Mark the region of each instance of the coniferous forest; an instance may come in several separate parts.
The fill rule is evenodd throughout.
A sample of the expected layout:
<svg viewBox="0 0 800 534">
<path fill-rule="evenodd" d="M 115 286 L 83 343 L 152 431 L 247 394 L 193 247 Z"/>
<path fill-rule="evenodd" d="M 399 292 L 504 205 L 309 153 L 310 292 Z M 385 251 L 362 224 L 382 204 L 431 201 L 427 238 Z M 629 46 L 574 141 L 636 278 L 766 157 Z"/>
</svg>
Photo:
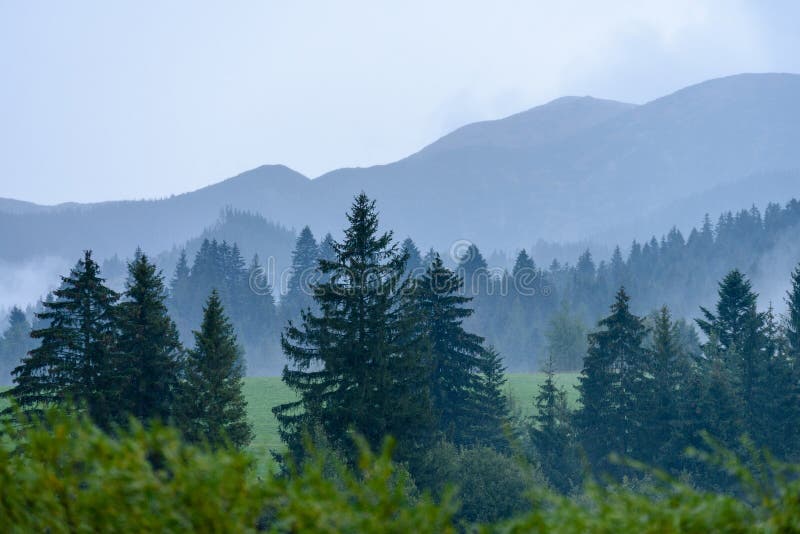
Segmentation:
<svg viewBox="0 0 800 534">
<path fill-rule="evenodd" d="M 129 263 L 123 292 L 111 290 L 89 250 L 41 305 L 31 326 L 22 310 L 14 309 L 3 337 L 3 355 L 24 354 L 10 371 L 14 385 L 5 392 L 7 431 L 19 454 L 34 446 L 33 435 L 55 425 L 124 447 L 164 447 L 166 424 L 195 455 L 237 455 L 254 437 L 242 389 L 246 362 L 243 346 L 262 347 L 277 341 L 286 359 L 281 378 L 297 399 L 272 408 L 284 447 L 271 452 L 269 482 L 258 483 L 225 473 L 262 500 L 261 505 L 242 501 L 252 526 L 270 529 L 312 521 L 284 500 L 304 498 L 302 493 L 265 496 L 277 491 L 325 492 L 323 484 L 353 484 L 372 469 L 382 469 L 394 497 L 368 484 L 356 491 L 378 491 L 372 498 L 404 498 L 403 514 L 430 514 L 425 527 L 503 522 L 556 521 L 556 514 L 611 492 L 617 500 L 638 499 L 642 507 L 676 494 L 675 519 L 690 513 L 684 498 L 738 512 L 719 521 L 744 521 L 736 513 L 761 514 L 742 494 L 742 486 L 766 475 L 772 499 L 793 491 L 795 476 L 778 474 L 800 459 L 800 289 L 800 267 L 787 274 L 786 314 L 762 306 L 746 275 L 734 268 L 716 280 L 716 296 L 687 322 L 666 303 L 640 314 L 655 298 L 645 278 L 673 273 L 675 287 L 690 283 L 670 262 L 691 263 L 698 251 L 736 255 L 724 237 L 738 225 L 751 227 L 748 247 L 765 243 L 776 227 L 793 224 L 797 203 L 770 207 L 764 220 L 754 210 L 722 217 L 715 229 L 708 222 L 685 241 L 676 230 L 659 243 L 634 244 L 626 260 L 617 249 L 610 264 L 594 265 L 588 252 L 573 266 L 538 268 L 525 251 L 519 252 L 513 272 L 489 277 L 479 249 L 470 244 L 451 268 L 435 250 L 421 255 L 411 240 L 400 242 L 380 224 L 377 203 L 362 193 L 352 201 L 341 241 L 327 235 L 319 245 L 306 227 L 298 237 L 286 296 L 276 305 L 256 257 L 247 266 L 236 244 L 204 240 L 191 264 L 183 253 L 169 282 L 146 253 L 138 249 Z M 505 389 L 507 365 L 502 350 L 477 333 L 502 322 L 513 328 L 547 314 L 545 379 L 532 399 L 532 417 L 522 417 Z M 579 370 L 574 396 L 557 382 L 558 371 Z M 547 296 L 564 295 L 559 305 L 545 313 L 545 292 L 522 290 L 548 283 Z M 41 473 L 43 459 L 14 466 Z M 146 468 L 157 474 L 168 453 L 159 451 L 160 460 Z M 391 442 L 391 459 L 368 456 L 387 447 Z M 589 506 L 586 521 L 608 520 Z M 112 452 L 91 469 L 121 460 Z M 594 310 L 600 317 L 592 326 L 585 326 Z M 516 291 L 498 291 L 504 283 Z M 1 513 L 15 513 L 11 503 Z"/>
<path fill-rule="evenodd" d="M 519 2 L 283 2 L 252 0 L 229 2 L 76 2 L 0 2 L 0 534 L 56 533 L 517 534 L 800 533 L 800 54 L 800 1 L 730 2 L 688 0 Z"/>
</svg>

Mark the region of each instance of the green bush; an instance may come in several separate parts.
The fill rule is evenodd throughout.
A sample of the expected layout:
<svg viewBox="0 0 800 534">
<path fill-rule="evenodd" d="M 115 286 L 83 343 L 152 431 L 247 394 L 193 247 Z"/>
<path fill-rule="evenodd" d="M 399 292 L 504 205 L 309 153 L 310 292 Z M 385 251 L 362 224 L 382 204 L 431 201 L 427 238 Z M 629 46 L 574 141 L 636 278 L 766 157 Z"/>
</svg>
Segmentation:
<svg viewBox="0 0 800 534">
<path fill-rule="evenodd" d="M 428 473 L 460 487 L 461 511 L 443 485 L 431 490 L 441 495 L 438 502 L 424 493 L 420 496 L 408 473 L 390 460 L 391 443 L 378 455 L 371 454 L 362 443 L 360 461 L 355 470 L 346 469 L 332 454 L 313 450 L 302 468 L 284 476 L 255 477 L 254 458 L 237 450 L 209 450 L 183 443 L 175 431 L 160 426 L 147 429 L 137 426 L 112 438 L 82 418 L 50 412 L 41 420 L 21 427 L 5 422 L 0 443 L 0 531 L 5 532 L 254 532 L 422 532 L 456 532 L 456 524 L 471 531 L 506 533 L 558 533 L 800 532 L 800 467 L 774 461 L 770 456 L 743 442 L 744 459 L 713 444 L 709 453 L 693 452 L 695 459 L 720 469 L 739 484 L 728 494 L 700 490 L 628 461 L 631 468 L 647 471 L 642 483 L 617 485 L 587 484 L 583 494 L 574 499 L 549 492 L 525 467 L 489 449 L 477 448 L 460 451 L 444 446 L 430 455 L 441 469 Z M 470 527 L 458 519 L 470 519 L 484 523 L 479 527 Z M 513 518 L 495 521 L 513 513 Z"/>
<path fill-rule="evenodd" d="M 20 427 L 6 421 L 0 448 L 0 524 L 2 532 L 249 532 L 259 530 L 275 532 L 450 532 L 456 506 L 447 500 L 438 505 L 426 497 L 416 498 L 410 476 L 391 461 L 389 444 L 380 456 L 371 455 L 364 447 L 357 473 L 348 470 L 333 457 L 321 453 L 312 455 L 300 471 L 288 477 L 267 476 L 263 481 L 255 477 L 254 460 L 250 455 L 232 450 L 208 450 L 183 443 L 173 429 L 161 427 L 146 429 L 133 423 L 132 429 L 112 438 L 84 419 L 51 411 L 41 420 Z"/>
<path fill-rule="evenodd" d="M 174 430 L 157 426 L 148 430 L 136 425 L 118 437 L 112 438 L 84 419 L 50 412 L 36 424 L 17 427 L 7 421 L 0 451 L 0 524 L 6 532 L 194 532 L 253 531 L 262 510 L 267 487 L 253 476 L 252 459 L 245 454 L 232 451 L 209 452 L 182 443 Z"/>
</svg>

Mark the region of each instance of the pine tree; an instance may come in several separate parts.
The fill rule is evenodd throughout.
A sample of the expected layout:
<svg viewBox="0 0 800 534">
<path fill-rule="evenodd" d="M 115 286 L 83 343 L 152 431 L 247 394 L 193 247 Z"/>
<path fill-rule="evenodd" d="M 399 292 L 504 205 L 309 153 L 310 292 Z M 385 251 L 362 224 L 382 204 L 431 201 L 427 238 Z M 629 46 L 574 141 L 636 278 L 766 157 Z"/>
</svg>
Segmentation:
<svg viewBox="0 0 800 534">
<path fill-rule="evenodd" d="M 0 339 L 0 384 L 10 384 L 12 370 L 19 365 L 22 360 L 30 350 L 34 348 L 35 344 L 30 336 L 31 332 L 31 326 L 22 310 L 15 306 L 10 311 L 8 319 L 9 325 Z"/>
<path fill-rule="evenodd" d="M 174 273 L 173 277 L 170 282 L 170 292 L 168 303 L 170 314 L 175 320 L 179 332 L 189 332 L 191 327 L 187 313 L 193 301 L 189 267 L 185 250 L 181 251 Z"/>
<path fill-rule="evenodd" d="M 137 250 L 134 259 L 128 265 L 129 274 L 123 300 L 119 305 L 118 313 L 120 330 L 119 347 L 121 354 L 119 370 L 124 378 L 121 405 L 124 410 L 142 421 L 157 419 L 167 422 L 172 416 L 176 399 L 182 351 L 176 326 L 168 314 L 165 302 L 167 297 L 162 274 L 141 250 Z"/>
<path fill-rule="evenodd" d="M 407 256 L 405 275 L 408 276 L 418 277 L 424 272 L 425 268 L 420 252 L 413 240 L 410 237 L 403 241 L 401 248 L 403 254 Z"/>
<path fill-rule="evenodd" d="M 226 315 L 218 291 L 212 291 L 203 310 L 203 320 L 199 331 L 194 332 L 195 346 L 188 354 L 186 365 L 186 380 L 183 386 L 181 423 L 188 439 L 207 443 L 215 448 L 229 442 L 236 447 L 243 447 L 249 444 L 253 436 L 252 428 L 247 419 L 247 404 L 243 394 L 243 378 L 240 349 L 232 325 Z"/>
<path fill-rule="evenodd" d="M 642 451 L 645 438 L 645 412 L 640 411 L 640 402 L 645 399 L 650 386 L 648 378 L 648 355 L 643 343 L 647 331 L 642 319 L 632 314 L 629 309 L 629 297 L 622 288 L 618 292 L 610 314 L 598 323 L 600 329 L 589 336 L 589 345 L 578 387 L 581 399 L 581 408 L 577 415 L 581 439 L 590 461 L 596 466 L 606 467 L 605 460 L 608 454 L 613 452 L 626 456 L 638 457 Z"/>
<path fill-rule="evenodd" d="M 483 351 L 483 338 L 465 331 L 461 322 L 472 314 L 472 309 L 465 306 L 472 300 L 460 294 L 463 281 L 458 274 L 446 268 L 437 253 L 428 269 L 416 282 L 406 311 L 418 324 L 420 337 L 427 342 L 430 355 L 430 393 L 437 427 L 447 440 L 459 445 L 475 443 L 479 400 L 477 396 L 481 382 L 480 376 Z"/>
<path fill-rule="evenodd" d="M 721 355 L 724 365 L 730 368 L 733 388 L 743 412 L 744 429 L 754 438 L 758 440 L 767 397 L 771 394 L 772 387 L 768 380 L 770 356 L 768 352 L 769 339 L 765 336 L 766 322 L 765 314 L 757 312 L 757 295 L 752 291 L 751 284 L 741 272 L 733 270 L 719 284 L 719 297 L 715 313 L 701 307 L 704 319 L 697 319 L 697 324 L 710 340 L 703 348 L 706 353 L 713 351 Z M 714 347 L 710 346 L 711 341 L 715 343 Z"/>
<path fill-rule="evenodd" d="M 477 408 L 476 419 L 477 425 L 474 430 L 477 444 L 486 445 L 499 450 L 507 450 L 509 445 L 507 433 L 510 429 L 510 414 L 508 400 L 503 391 L 507 381 L 506 372 L 500 353 L 490 347 L 481 351 L 479 364 L 480 374 L 477 389 Z"/>
<path fill-rule="evenodd" d="M 394 436 L 398 443 L 397 455 L 400 460 L 412 458 L 423 448 L 430 433 L 426 420 L 430 405 L 425 394 L 425 369 L 421 355 L 408 348 L 407 322 L 400 310 L 399 290 L 406 259 L 392 242 L 392 232 L 379 234 L 376 207 L 363 193 L 357 196 L 348 215 L 349 227 L 345 230 L 343 242 L 332 244 L 337 257 L 332 261 L 320 260 L 320 270 L 330 279 L 313 287 L 319 312 L 303 312 L 300 326 L 290 322 L 282 337 L 282 346 L 293 367 L 284 368 L 283 381 L 301 397 L 297 402 L 283 404 L 272 409 L 280 424 L 281 437 L 289 446 L 291 452 L 302 457 L 302 437 L 305 431 L 319 430 L 334 448 L 353 458 L 353 444 L 347 433 L 351 429 L 362 435 L 371 447 L 378 447 L 386 435 Z"/>
<path fill-rule="evenodd" d="M 723 352 L 735 345 L 741 349 L 753 341 L 746 338 L 753 334 L 752 328 L 756 313 L 756 306 L 757 296 L 752 290 L 751 284 L 739 270 L 732 270 L 719 284 L 718 301 L 714 314 L 702 306 L 701 309 L 704 318 L 695 320 L 701 330 L 708 336 L 713 330 L 716 334 L 719 349 Z"/>
<path fill-rule="evenodd" d="M 530 426 L 530 436 L 539 464 L 547 478 L 555 488 L 564 493 L 570 491 L 578 481 L 579 467 L 577 452 L 574 446 L 570 421 L 571 415 L 567 403 L 566 390 L 556 387 L 554 359 L 550 357 L 545 368 L 545 380 L 540 386 L 534 401 L 536 410 Z"/>
<path fill-rule="evenodd" d="M 464 288 L 467 295 L 478 296 L 486 296 L 489 280 L 488 264 L 478 248 L 475 244 L 470 244 L 465 252 L 458 259 L 458 267 L 457 271 L 464 281 Z"/>
<path fill-rule="evenodd" d="M 300 317 L 300 311 L 308 308 L 313 304 L 312 293 L 312 286 L 318 275 L 318 262 L 320 250 L 309 227 L 305 226 L 298 237 L 292 256 L 291 274 L 287 286 L 287 291 L 281 301 L 281 314 L 284 320 L 295 320 Z"/>
<path fill-rule="evenodd" d="M 243 288 L 242 303 L 242 313 L 238 321 L 242 336 L 246 343 L 246 350 L 248 358 L 248 372 L 256 374 L 273 373 L 277 370 L 275 361 L 279 352 L 278 340 L 279 332 L 277 310 L 270 282 L 257 254 L 253 258 L 249 267 L 248 284 Z"/>
<path fill-rule="evenodd" d="M 800 453 L 800 432 L 796 423 L 800 418 L 800 385 L 795 364 L 789 353 L 787 335 L 781 335 L 780 328 L 771 305 L 764 315 L 764 337 L 765 341 L 764 354 L 767 360 L 764 376 L 757 390 L 760 415 L 755 422 L 755 427 L 751 431 L 754 438 L 784 459 L 793 458 L 795 454 Z"/>
<path fill-rule="evenodd" d="M 795 269 L 791 276 L 791 288 L 787 293 L 786 301 L 787 309 L 785 332 L 788 352 L 790 356 L 796 363 L 796 365 L 800 365 L 800 264 Z"/>
<path fill-rule="evenodd" d="M 62 286 L 53 292 L 55 300 L 43 303 L 45 311 L 36 316 L 47 323 L 47 327 L 33 331 L 30 336 L 41 341 L 41 345 L 30 351 L 19 366 L 13 371 L 15 386 L 7 392 L 25 411 L 36 411 L 48 405 L 70 401 L 86 409 L 93 420 L 102 427 L 107 427 L 121 416 L 119 408 L 122 377 L 116 367 L 118 360 L 117 343 L 118 335 L 115 304 L 119 297 L 115 292 L 104 285 L 98 266 L 88 250 L 68 276 L 62 278 Z"/>
<path fill-rule="evenodd" d="M 679 338 L 678 326 L 672 319 L 668 309 L 665 305 L 655 316 L 653 323 L 651 355 L 652 353 L 652 386 L 641 409 L 646 412 L 647 429 L 646 436 L 648 443 L 641 459 L 663 467 L 675 465 L 687 444 L 681 416 L 682 410 L 680 404 L 684 398 L 690 371 L 688 356 L 684 351 Z"/>
</svg>

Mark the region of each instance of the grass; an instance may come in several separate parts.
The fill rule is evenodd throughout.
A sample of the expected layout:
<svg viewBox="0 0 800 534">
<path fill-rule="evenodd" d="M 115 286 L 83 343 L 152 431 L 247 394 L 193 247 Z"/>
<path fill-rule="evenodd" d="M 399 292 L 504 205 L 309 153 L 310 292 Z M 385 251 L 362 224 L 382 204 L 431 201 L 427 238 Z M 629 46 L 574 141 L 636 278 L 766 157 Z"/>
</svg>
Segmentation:
<svg viewBox="0 0 800 534">
<path fill-rule="evenodd" d="M 247 377 L 245 381 L 244 391 L 248 404 L 250 421 L 253 425 L 255 437 L 250 449 L 260 456 L 267 454 L 269 450 L 282 450 L 282 443 L 278 435 L 278 424 L 271 411 L 271 407 L 296 399 L 294 395 L 281 381 L 279 377 Z M 509 374 L 506 394 L 511 398 L 513 410 L 523 416 L 533 415 L 533 400 L 545 375 L 541 373 L 533 374 Z M 577 383 L 577 373 L 561 373 L 555 376 L 557 384 L 566 388 L 569 401 L 573 406 L 577 399 L 577 392 L 573 386 Z"/>
<path fill-rule="evenodd" d="M 276 405 L 291 401 L 297 397 L 285 386 L 279 377 L 247 377 L 244 382 L 244 392 L 248 405 L 248 417 L 253 426 L 255 437 L 249 449 L 259 457 L 269 458 L 269 450 L 281 450 L 283 446 L 278 433 L 278 424 L 271 410 Z M 533 400 L 545 376 L 541 373 L 533 374 L 509 374 L 505 392 L 511 400 L 513 411 L 523 416 L 530 416 L 533 412 Z M 570 403 L 574 405 L 577 399 L 577 392 L 573 386 L 577 383 L 577 373 L 563 373 L 556 375 L 557 384 L 566 388 Z M 0 391 L 7 388 L 0 387 Z"/>
</svg>

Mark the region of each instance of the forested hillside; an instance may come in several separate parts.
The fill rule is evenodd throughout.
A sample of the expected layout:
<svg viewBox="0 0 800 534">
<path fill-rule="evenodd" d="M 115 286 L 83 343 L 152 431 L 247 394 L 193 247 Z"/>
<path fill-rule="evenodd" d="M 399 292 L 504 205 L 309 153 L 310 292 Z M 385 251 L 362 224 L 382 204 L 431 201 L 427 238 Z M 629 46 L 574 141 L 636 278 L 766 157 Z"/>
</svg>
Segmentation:
<svg viewBox="0 0 800 534">
<path fill-rule="evenodd" d="M 2 342 L 27 353 L 11 372 L 15 385 L 4 392 L 7 445 L 16 451 L 8 479 L 75 482 L 71 477 L 106 464 L 125 477 L 150 477 L 176 458 L 212 458 L 215 476 L 247 490 L 239 505 L 249 510 L 240 520 L 280 529 L 289 508 L 288 493 L 277 507 L 254 511 L 250 497 L 268 502 L 269 488 L 345 488 L 361 492 L 379 479 L 378 497 L 390 482 L 402 518 L 418 503 L 432 513 L 443 510 L 443 525 L 459 524 L 465 530 L 478 523 L 545 521 L 569 525 L 568 517 L 540 515 L 577 506 L 584 521 L 609 520 L 602 512 L 581 505 L 602 499 L 616 507 L 635 502 L 649 510 L 652 495 L 670 495 L 670 513 L 682 518 L 688 501 L 704 507 L 704 526 L 776 520 L 774 506 L 796 488 L 796 462 L 800 461 L 800 403 L 800 264 L 785 273 L 786 313 L 765 309 L 746 274 L 715 260 L 708 265 L 725 271 L 721 278 L 697 281 L 711 286 L 712 297 L 692 313 L 694 326 L 676 317 L 667 305 L 650 309 L 646 294 L 655 284 L 651 273 L 677 284 L 688 282 L 669 261 L 692 262 L 697 247 L 733 262 L 741 251 L 729 239 L 736 234 L 750 250 L 768 250 L 797 225 L 800 202 L 770 206 L 763 217 L 754 210 L 722 215 L 716 229 L 708 222 L 684 241 L 677 231 L 662 241 L 633 246 L 631 253 L 597 269 L 585 254 L 575 268 L 554 266 L 543 272 L 522 250 L 511 275 L 493 276 L 474 244 L 458 251 L 459 264 L 450 269 L 435 250 L 421 256 L 411 240 L 399 242 L 381 225 L 375 202 L 362 193 L 353 200 L 341 241 L 326 236 L 319 245 L 308 227 L 298 237 L 289 284 L 299 315 L 280 318 L 257 261 L 248 269 L 236 245 L 204 239 L 191 265 L 183 253 L 170 284 L 141 249 L 129 260 L 124 291 L 109 288 L 88 250 L 29 324 L 17 309 Z M 563 308 L 554 312 L 545 376 L 532 399 L 509 399 L 503 353 L 475 330 L 509 293 L 496 292 L 512 280 L 516 309 L 543 310 L 526 298 L 556 294 L 585 305 L 576 315 L 597 313 L 601 319 L 587 330 Z M 255 344 L 275 324 L 283 324 L 279 347 L 287 359 L 280 377 L 292 394 L 272 408 L 283 446 L 272 451 L 281 475 L 254 482 L 241 478 L 251 467 L 232 450 L 245 448 L 254 438 L 244 393 L 242 344 Z M 60 459 L 68 452 L 80 466 L 44 476 L 55 464 L 39 447 L 58 447 Z M 579 368 L 576 404 L 555 376 L 557 368 Z M 27 518 L 17 499 L 7 496 L 0 509 Z M 84 465 L 84 438 L 105 452 Z M 172 493 L 174 470 L 150 491 Z M 117 443 L 124 443 L 131 460 L 118 466 Z M 63 502 L 53 508 L 73 516 L 85 513 Z M 68 446 L 57 439 L 67 432 L 84 437 Z M 77 484 L 77 496 L 89 497 L 96 486 Z M 112 494 L 130 507 L 127 490 Z M 178 323 L 193 330 L 190 337 L 179 335 Z M 162 429 L 161 421 L 177 428 L 179 435 Z M 369 470 L 374 464 L 384 478 L 374 479 Z M 708 516 L 720 505 L 728 514 Z M 102 483 L 123 480 L 103 474 Z M 342 513 L 357 505 L 351 498 Z M 370 453 L 384 448 L 380 460 Z"/>
</svg>

